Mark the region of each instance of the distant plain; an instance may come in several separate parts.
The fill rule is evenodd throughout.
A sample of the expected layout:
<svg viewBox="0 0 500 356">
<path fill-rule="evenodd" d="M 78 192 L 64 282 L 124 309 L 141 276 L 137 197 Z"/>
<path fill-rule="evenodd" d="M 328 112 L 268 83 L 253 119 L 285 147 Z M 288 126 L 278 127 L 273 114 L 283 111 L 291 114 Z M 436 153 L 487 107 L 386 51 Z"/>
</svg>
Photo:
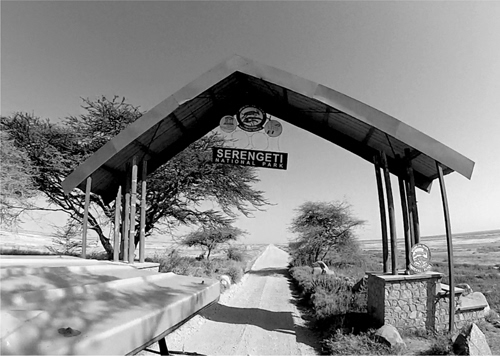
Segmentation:
<svg viewBox="0 0 500 356">
<path fill-rule="evenodd" d="M 485 266 L 500 266 L 500 230 L 485 231 L 454 234 L 452 239 L 453 247 L 453 256 L 455 264 L 475 264 Z M 437 236 L 427 236 L 421 237 L 420 242 L 428 246 L 431 251 L 431 260 L 435 262 L 448 262 L 447 241 L 445 234 Z M 361 240 L 362 249 L 368 252 L 380 252 L 382 248 L 381 240 Z M 398 238 L 398 249 L 400 253 L 404 251 L 404 239 Z"/>
<path fill-rule="evenodd" d="M 453 234 L 453 255 L 455 264 L 474 264 L 486 266 L 500 266 L 500 230 L 492 230 L 476 232 Z M 0 248 L 5 249 L 14 249 L 40 251 L 47 251 L 46 246 L 52 245 L 53 236 L 35 231 L 13 231 L 0 230 Z M 198 248 L 187 248 L 169 238 L 163 240 L 161 236 L 154 236 L 146 239 L 146 256 L 150 256 L 174 249 L 181 251 L 183 255 L 192 256 L 199 256 L 203 251 Z M 433 262 L 447 262 L 447 246 L 446 235 L 439 236 L 427 236 L 421 237 L 420 242 L 427 245 L 431 251 Z M 361 248 L 368 253 L 377 253 L 382 251 L 381 239 L 374 240 L 360 240 Z M 88 251 L 103 251 L 94 235 L 88 237 Z M 249 250 L 259 248 L 266 244 L 246 244 L 239 242 L 241 246 Z M 398 241 L 399 255 L 404 252 L 404 239 L 399 236 Z M 284 243 L 276 245 L 287 245 Z"/>
</svg>

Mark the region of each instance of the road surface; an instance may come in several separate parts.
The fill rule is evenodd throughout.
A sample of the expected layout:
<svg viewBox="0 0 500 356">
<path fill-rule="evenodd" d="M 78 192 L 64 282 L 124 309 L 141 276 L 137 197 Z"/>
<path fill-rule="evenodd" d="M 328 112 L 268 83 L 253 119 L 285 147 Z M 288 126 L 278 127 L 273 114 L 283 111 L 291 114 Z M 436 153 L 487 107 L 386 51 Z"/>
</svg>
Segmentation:
<svg viewBox="0 0 500 356">
<path fill-rule="evenodd" d="M 317 341 L 311 331 L 307 329 L 293 301 L 289 281 L 286 276 L 289 254 L 270 244 L 257 260 L 252 269 L 244 278 L 241 284 L 234 287 L 228 292 L 229 298 L 224 294 L 219 302 L 201 315 L 190 321 L 190 325 L 182 328 L 167 337 L 168 348 L 173 351 L 195 352 L 207 355 L 315 355 L 314 347 L 317 347 Z"/>
</svg>

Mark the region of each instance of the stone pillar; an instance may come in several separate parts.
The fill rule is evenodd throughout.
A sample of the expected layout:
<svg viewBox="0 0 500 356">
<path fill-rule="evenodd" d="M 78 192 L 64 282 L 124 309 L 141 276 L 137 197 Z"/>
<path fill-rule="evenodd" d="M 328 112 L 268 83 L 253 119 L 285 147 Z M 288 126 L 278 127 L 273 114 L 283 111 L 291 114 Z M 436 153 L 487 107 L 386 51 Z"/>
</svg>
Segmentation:
<svg viewBox="0 0 500 356">
<path fill-rule="evenodd" d="M 385 324 L 391 324 L 399 329 L 414 330 L 420 329 L 429 331 L 434 330 L 436 313 L 435 303 L 437 294 L 440 289 L 440 281 L 442 277 L 442 273 L 432 272 L 415 275 L 383 275 L 369 274 L 368 281 L 368 313 L 372 319 L 376 328 Z"/>
</svg>

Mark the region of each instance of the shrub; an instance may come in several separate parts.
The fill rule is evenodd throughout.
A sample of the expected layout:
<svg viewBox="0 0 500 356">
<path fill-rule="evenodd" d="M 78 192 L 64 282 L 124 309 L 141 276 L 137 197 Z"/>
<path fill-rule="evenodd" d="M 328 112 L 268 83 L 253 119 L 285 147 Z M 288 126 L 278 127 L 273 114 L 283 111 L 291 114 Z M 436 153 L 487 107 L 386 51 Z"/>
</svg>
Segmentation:
<svg viewBox="0 0 500 356">
<path fill-rule="evenodd" d="M 367 312 L 367 293 L 363 292 L 359 292 L 357 293 L 353 293 L 351 299 L 349 309 L 352 312 Z"/>
<path fill-rule="evenodd" d="M 325 290 L 326 292 L 336 294 L 341 294 L 346 292 L 350 293 L 354 284 L 350 279 L 344 277 L 333 275 L 313 275 L 313 285 L 316 290 L 320 288 Z"/>
<path fill-rule="evenodd" d="M 174 249 L 174 250 L 170 251 L 166 256 L 160 259 L 160 266 L 159 270 L 164 273 L 167 272 L 172 272 L 177 274 L 186 275 L 189 267 L 192 265 L 195 260 L 193 258 L 185 257 L 181 256 L 178 251 Z"/>
<path fill-rule="evenodd" d="M 322 342 L 323 346 L 323 350 L 325 354 L 336 355 L 389 355 L 394 353 L 389 346 L 375 341 L 373 333 L 360 333 L 359 335 L 349 334 L 345 334 L 338 330 L 335 334 Z"/>
<path fill-rule="evenodd" d="M 291 252 L 290 250 L 291 258 L 290 264 L 295 267 L 302 266 L 306 266 L 310 264 L 311 261 L 310 252 L 302 249 L 299 249 L 293 250 L 294 246 L 290 246 Z"/>
<path fill-rule="evenodd" d="M 232 246 L 230 247 L 229 247 L 227 251 L 227 255 L 228 259 L 236 261 L 242 261 L 245 259 L 245 255 L 244 254 L 239 248 Z"/>
<path fill-rule="evenodd" d="M 309 296 L 313 293 L 314 289 L 313 278 L 313 273 L 312 275 L 313 269 L 310 267 L 294 267 L 290 269 L 290 274 L 295 281 L 299 290 L 305 298 L 309 298 Z"/>
<path fill-rule="evenodd" d="M 212 260 L 201 260 L 199 263 L 202 267 L 204 269 L 205 273 L 208 277 L 212 277 L 216 272 L 216 267 L 218 271 L 217 263 L 216 263 Z"/>
<path fill-rule="evenodd" d="M 225 273 L 226 274 L 231 278 L 233 284 L 234 283 L 238 283 L 241 279 L 244 273 L 241 267 L 235 266 L 230 266 L 227 269 Z"/>
<path fill-rule="evenodd" d="M 173 266 L 174 267 L 170 270 L 172 271 L 165 271 L 168 272 L 172 272 L 179 275 L 189 275 L 189 270 L 191 266 L 188 259 L 184 258 L 180 260 L 177 265 Z"/>
<path fill-rule="evenodd" d="M 186 270 L 186 275 L 197 277 L 210 277 L 210 275 L 207 275 L 206 270 L 201 266 L 188 266 Z"/>
<path fill-rule="evenodd" d="M 329 320 L 335 317 L 344 315 L 350 312 L 364 310 L 366 309 L 366 296 L 359 293 L 353 293 L 352 290 L 354 284 L 351 278 L 333 275 L 313 275 L 313 269 L 310 267 L 291 267 L 290 273 L 302 295 L 303 300 L 312 307 L 316 320 L 321 322 Z"/>
<path fill-rule="evenodd" d="M 86 259 L 105 260 L 109 260 L 108 256 L 106 251 L 91 251 L 86 255 Z"/>
<path fill-rule="evenodd" d="M 339 293 L 334 293 L 326 291 L 322 288 L 317 288 L 311 297 L 311 301 L 314 309 L 315 315 L 317 320 L 327 319 L 334 316 L 347 314 L 349 312 L 349 308 L 351 297 L 351 293 L 346 291 Z"/>
<path fill-rule="evenodd" d="M 166 256 L 173 252 L 175 250 L 173 250 L 169 252 L 167 248 L 163 253 L 161 253 L 157 251 L 155 251 L 153 256 L 147 257 L 145 258 L 145 262 L 147 262 L 160 263 L 161 265 L 162 260 L 166 258 Z"/>
<path fill-rule="evenodd" d="M 197 260 L 194 258 L 181 256 L 176 249 L 169 251 L 165 251 L 164 255 L 156 254 L 148 260 L 152 262 L 160 263 L 160 273 L 172 272 L 176 274 L 199 277 L 218 278 L 218 276 L 225 274 L 229 276 L 234 284 L 240 281 L 244 273 L 244 262 L 240 262 L 228 259 Z"/>
<path fill-rule="evenodd" d="M 438 335 L 435 340 L 431 345 L 429 349 L 422 352 L 421 354 L 424 355 L 453 355 L 453 344 L 451 338 L 445 335 Z"/>
</svg>

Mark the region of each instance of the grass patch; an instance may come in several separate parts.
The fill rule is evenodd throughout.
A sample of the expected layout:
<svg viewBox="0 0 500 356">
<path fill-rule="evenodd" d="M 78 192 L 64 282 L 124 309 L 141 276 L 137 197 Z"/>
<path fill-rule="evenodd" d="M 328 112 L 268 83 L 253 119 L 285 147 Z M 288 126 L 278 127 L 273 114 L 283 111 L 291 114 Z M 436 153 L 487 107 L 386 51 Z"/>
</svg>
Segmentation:
<svg viewBox="0 0 500 356">
<path fill-rule="evenodd" d="M 15 248 L 0 248 L 0 255 L 53 255 L 52 253 L 48 251 L 30 250 Z"/>
<path fill-rule="evenodd" d="M 420 355 L 453 355 L 453 343 L 450 336 L 446 334 L 447 335 L 438 335 L 433 337 L 433 340 L 429 348 L 421 352 L 420 351 Z"/>
<path fill-rule="evenodd" d="M 496 311 L 500 311 L 500 272 L 492 266 L 485 266 L 474 264 L 465 263 L 463 264 L 455 264 L 454 269 L 454 280 L 456 284 L 465 283 L 469 285 L 474 292 L 480 292 L 485 295 L 491 308 Z M 434 266 L 433 270 L 444 274 L 442 282 L 448 284 L 449 284 L 448 273 L 448 267 L 447 262 L 437 262 L 432 264 Z"/>
<path fill-rule="evenodd" d="M 25 256 L 29 255 L 48 256 L 64 256 L 79 257 L 82 255 L 79 253 L 55 253 L 48 250 L 45 251 L 15 248 L 0 248 L 0 255 L 14 255 Z M 86 259 L 104 260 L 108 260 L 107 253 L 104 251 L 91 251 L 86 253 Z"/>
<path fill-rule="evenodd" d="M 322 344 L 324 354 L 333 355 L 389 355 L 394 354 L 394 351 L 388 346 L 375 340 L 373 331 L 361 333 L 357 335 L 353 334 L 346 334 L 337 329 L 337 332 L 332 336 L 323 341 Z"/>
</svg>

